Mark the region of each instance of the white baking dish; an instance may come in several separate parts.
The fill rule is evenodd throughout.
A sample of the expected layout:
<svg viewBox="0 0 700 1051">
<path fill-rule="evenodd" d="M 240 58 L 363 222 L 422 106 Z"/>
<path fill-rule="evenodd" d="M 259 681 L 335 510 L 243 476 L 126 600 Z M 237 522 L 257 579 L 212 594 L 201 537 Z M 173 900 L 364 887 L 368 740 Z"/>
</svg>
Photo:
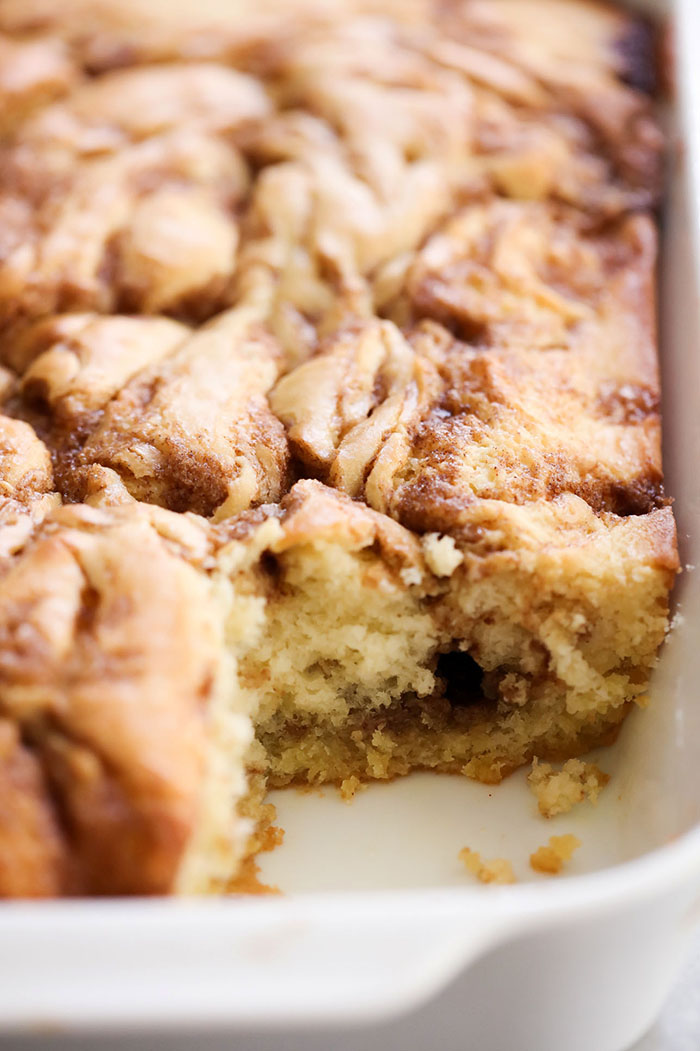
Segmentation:
<svg viewBox="0 0 700 1051">
<path fill-rule="evenodd" d="M 289 843 L 268 857 L 264 874 L 290 892 L 286 897 L 237 901 L 10 904 L 0 905 L 0 1027 L 6 1031 L 225 1027 L 238 1035 L 231 1043 L 253 1049 L 303 1049 L 478 1048 L 483 1051 L 623 1051 L 653 1022 L 681 962 L 685 940 L 700 903 L 700 570 L 685 572 L 676 591 L 680 616 L 662 657 L 649 710 L 630 717 L 619 743 L 600 760 L 615 776 L 596 811 L 589 807 L 548 824 L 536 817 L 521 774 L 494 790 L 459 779 L 422 775 L 367 790 L 348 808 L 329 789 L 322 798 L 286 793 L 277 799 Z M 683 146 L 674 151 L 662 273 L 662 334 L 668 486 L 675 496 L 683 563 L 700 565 L 700 271 L 700 123 L 692 123 L 700 100 L 700 2 L 677 0 L 678 126 Z M 500 888 L 475 886 L 455 858 L 462 845 L 514 859 L 518 875 L 527 880 L 527 855 L 553 832 L 575 831 L 584 842 L 568 876 Z"/>
</svg>

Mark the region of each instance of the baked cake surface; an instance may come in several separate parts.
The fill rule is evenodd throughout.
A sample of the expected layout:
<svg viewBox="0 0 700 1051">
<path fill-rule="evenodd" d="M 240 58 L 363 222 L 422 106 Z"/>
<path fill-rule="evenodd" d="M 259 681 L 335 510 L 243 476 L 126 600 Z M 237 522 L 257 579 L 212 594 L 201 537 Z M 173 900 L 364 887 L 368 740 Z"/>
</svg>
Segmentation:
<svg viewBox="0 0 700 1051">
<path fill-rule="evenodd" d="M 266 786 L 392 777 L 425 767 L 494 782 L 533 757 L 567 758 L 612 738 L 634 700 L 641 701 L 667 626 L 668 594 L 678 567 L 673 517 L 663 490 L 655 321 L 656 207 L 661 189 L 662 139 L 654 118 L 652 34 L 648 26 L 593 0 L 375 0 L 143 3 L 132 0 L 0 1 L 0 897 L 231 890 L 267 837 Z"/>
</svg>

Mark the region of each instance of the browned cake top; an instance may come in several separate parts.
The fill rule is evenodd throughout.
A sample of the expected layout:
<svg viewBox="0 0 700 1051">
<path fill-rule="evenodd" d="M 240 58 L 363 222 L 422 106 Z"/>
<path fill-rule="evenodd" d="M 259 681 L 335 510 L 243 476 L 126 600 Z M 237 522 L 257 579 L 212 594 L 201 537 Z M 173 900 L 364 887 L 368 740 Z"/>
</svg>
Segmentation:
<svg viewBox="0 0 700 1051">
<path fill-rule="evenodd" d="M 0 894 L 21 894 L 164 892 L 173 884 L 183 851 L 194 826 L 203 765 L 206 707 L 215 685 L 219 659 L 218 630 L 204 579 L 145 516 L 75 505 L 53 513 L 0 582 L 0 682 L 3 696 L 0 723 L 0 779 L 3 785 L 0 830 Z"/>
<path fill-rule="evenodd" d="M 8 56 L 0 88 L 7 126 L 0 176 L 0 356 L 21 378 L 13 411 L 31 421 L 53 452 L 58 489 L 71 500 L 83 498 L 85 470 L 91 463 L 113 467 L 138 499 L 221 517 L 279 497 L 307 469 L 419 529 L 427 502 L 434 505 L 429 528 L 450 528 L 455 511 L 437 513 L 437 505 L 483 496 L 520 500 L 574 490 L 598 507 L 639 512 L 658 503 L 660 478 L 652 282 L 656 231 L 638 211 L 658 198 L 660 138 L 642 82 L 652 69 L 642 26 L 598 4 L 504 0 L 393 3 L 262 5 L 256 14 L 224 19 L 218 4 L 143 8 L 104 0 L 73 0 L 60 6 L 2 0 L 0 16 Z M 200 332 L 183 327 L 215 318 Z M 290 432 L 291 461 L 280 419 Z"/>
<path fill-rule="evenodd" d="M 277 516 L 289 545 L 328 533 L 344 545 L 374 545 L 391 566 L 425 566 L 414 533 L 449 532 L 473 558 L 510 556 L 526 571 L 533 550 L 583 551 L 592 536 L 628 573 L 630 559 L 673 573 L 673 523 L 662 492 L 654 306 L 655 226 L 650 214 L 660 194 L 661 137 L 653 116 L 651 33 L 633 18 L 590 0 L 273 0 L 188 0 L 179 4 L 130 0 L 0 0 L 0 387 L 5 411 L 0 426 L 0 894 L 168 890 L 192 830 L 203 763 L 206 711 L 222 658 L 216 607 L 206 575 L 214 548 Z"/>
</svg>

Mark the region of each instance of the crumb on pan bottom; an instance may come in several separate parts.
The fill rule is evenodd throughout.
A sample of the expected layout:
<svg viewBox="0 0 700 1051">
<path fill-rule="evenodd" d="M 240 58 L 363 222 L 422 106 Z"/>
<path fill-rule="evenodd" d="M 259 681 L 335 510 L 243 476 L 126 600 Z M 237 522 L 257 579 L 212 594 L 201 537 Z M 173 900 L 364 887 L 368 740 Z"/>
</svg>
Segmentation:
<svg viewBox="0 0 700 1051">
<path fill-rule="evenodd" d="M 563 835 L 550 837 L 547 845 L 539 847 L 530 857 L 530 866 L 536 872 L 547 875 L 558 875 L 566 863 L 570 861 L 575 851 L 582 845 L 580 840 L 573 834 L 565 834 Z"/>
<path fill-rule="evenodd" d="M 482 859 L 481 855 L 465 846 L 459 853 L 458 857 L 464 864 L 468 872 L 475 876 L 481 883 L 490 884 L 514 884 L 516 880 L 511 863 L 508 859 L 498 858 L 487 861 Z"/>
<path fill-rule="evenodd" d="M 568 759 L 560 770 L 556 770 L 548 763 L 542 763 L 537 756 L 533 761 L 532 769 L 528 777 L 529 785 L 537 800 L 539 812 L 547 818 L 567 813 L 575 806 L 586 800 L 596 805 L 600 794 L 611 778 L 595 764 L 576 758 Z"/>
</svg>

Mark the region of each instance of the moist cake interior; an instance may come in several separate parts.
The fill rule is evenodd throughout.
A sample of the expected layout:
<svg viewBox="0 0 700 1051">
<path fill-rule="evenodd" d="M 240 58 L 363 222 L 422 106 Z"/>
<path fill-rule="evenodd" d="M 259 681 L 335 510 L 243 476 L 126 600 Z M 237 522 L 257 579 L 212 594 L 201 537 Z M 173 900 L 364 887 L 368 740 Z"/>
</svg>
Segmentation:
<svg viewBox="0 0 700 1051">
<path fill-rule="evenodd" d="M 654 34 L 651 26 L 594 0 L 360 0 L 144 5 L 133 0 L 0 0 L 0 897 L 226 891 L 250 885 L 251 858 L 274 842 L 268 787 L 391 778 L 426 768 L 495 783 L 531 758 L 565 759 L 612 740 L 631 705 L 641 703 L 667 627 L 668 597 L 678 566 L 674 520 L 663 486 L 655 309 L 655 275 L 663 142 L 654 114 Z"/>
<path fill-rule="evenodd" d="M 457 772 L 493 783 L 534 755 L 563 758 L 604 740 L 623 718 L 628 704 L 646 687 L 646 670 L 652 665 L 665 624 L 665 606 L 653 591 L 656 566 L 633 587 L 629 578 L 639 567 L 624 564 L 606 572 L 597 566 L 596 536 L 578 557 L 578 572 L 591 575 L 582 587 L 529 570 L 490 568 L 488 555 L 473 565 L 450 566 L 455 547 L 446 548 L 450 575 L 436 577 L 416 553 L 407 567 L 390 566 L 367 536 L 361 549 L 322 537 L 262 559 L 266 603 L 263 623 L 250 648 L 239 653 L 240 680 L 254 696 L 256 737 L 264 753 L 263 767 L 275 788 L 293 782 L 393 777 L 421 767 Z M 319 505 L 326 495 L 301 483 L 293 496 L 303 487 Z M 629 529 L 619 540 L 620 547 L 636 543 Z M 557 590 L 569 590 L 564 609 Z M 649 640 L 644 653 L 639 638 Z"/>
</svg>

